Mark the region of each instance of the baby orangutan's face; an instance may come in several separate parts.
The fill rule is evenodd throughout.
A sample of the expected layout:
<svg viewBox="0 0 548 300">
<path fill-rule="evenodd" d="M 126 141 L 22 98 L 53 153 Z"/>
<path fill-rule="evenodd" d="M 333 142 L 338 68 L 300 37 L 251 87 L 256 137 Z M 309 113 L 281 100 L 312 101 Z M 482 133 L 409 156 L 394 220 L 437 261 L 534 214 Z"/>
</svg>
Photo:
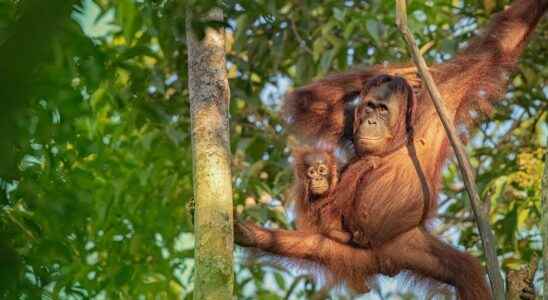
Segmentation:
<svg viewBox="0 0 548 300">
<path fill-rule="evenodd" d="M 310 154 L 305 157 L 305 162 L 307 166 L 306 172 L 306 176 L 309 182 L 310 191 L 314 195 L 320 196 L 325 194 L 329 189 L 329 179 L 331 174 L 329 174 L 329 169 L 327 163 L 327 158 L 322 154 Z"/>
</svg>

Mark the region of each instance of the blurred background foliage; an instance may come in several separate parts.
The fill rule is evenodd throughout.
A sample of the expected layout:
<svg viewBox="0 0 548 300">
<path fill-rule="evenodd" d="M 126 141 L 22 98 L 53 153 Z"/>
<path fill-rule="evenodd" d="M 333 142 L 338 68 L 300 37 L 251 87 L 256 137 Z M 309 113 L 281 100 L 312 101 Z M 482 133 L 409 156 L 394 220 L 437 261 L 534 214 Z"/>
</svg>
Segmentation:
<svg viewBox="0 0 548 300">
<path fill-rule="evenodd" d="M 0 0 L 0 135 L 0 299 L 191 299 L 193 286 L 192 169 L 190 146 L 184 11 L 185 6 L 204 13 L 215 1 L 137 0 Z M 233 154 L 234 198 L 237 211 L 272 227 L 293 227 L 290 206 L 284 194 L 291 179 L 288 143 L 278 115 L 281 98 L 287 89 L 352 66 L 405 61 L 409 55 L 394 25 L 394 1 L 228 0 L 221 3 L 226 21 L 227 35 L 226 47 L 231 93 L 231 145 Z M 504 100 L 493 117 L 479 127 L 470 140 L 468 151 L 477 170 L 477 182 L 496 232 L 499 256 L 505 269 L 519 268 L 542 250 L 539 228 L 541 211 L 540 184 L 547 134 L 548 23 L 543 21 L 525 53 Z M 409 2 L 410 25 L 428 60 L 438 62 L 451 58 L 493 13 L 503 8 L 509 1 L 432 0 Z M 277 265 L 258 265 L 242 259 L 239 250 L 235 288 L 238 299 L 301 299 L 318 295 L 319 285 L 306 274 L 297 276 L 293 269 Z M 433 228 L 448 241 L 481 257 L 480 242 L 454 162 L 450 162 L 444 173 L 444 192 L 440 198 L 440 218 Z M 418 295 L 393 288 L 402 284 L 399 280 L 381 279 L 377 291 L 362 299 L 413 299 Z M 335 300 L 353 297 L 340 290 L 330 293 Z M 197 30 L 209 24 L 195 23 Z M 537 277 L 537 291 L 542 281 Z"/>
</svg>

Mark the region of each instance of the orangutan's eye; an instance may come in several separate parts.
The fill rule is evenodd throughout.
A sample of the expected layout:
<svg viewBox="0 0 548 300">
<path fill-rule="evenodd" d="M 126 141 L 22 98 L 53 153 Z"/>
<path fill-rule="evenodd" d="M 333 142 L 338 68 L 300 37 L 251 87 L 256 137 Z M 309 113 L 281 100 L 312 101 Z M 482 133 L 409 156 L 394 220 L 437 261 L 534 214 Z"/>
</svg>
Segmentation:
<svg viewBox="0 0 548 300">
<path fill-rule="evenodd" d="M 321 175 L 327 175 L 328 171 L 327 173 L 327 167 L 324 165 L 320 165 L 318 168 L 318 173 Z"/>
<path fill-rule="evenodd" d="M 384 104 L 380 104 L 379 107 L 379 111 L 382 113 L 388 113 L 388 107 Z"/>
<path fill-rule="evenodd" d="M 311 168 L 308 168 L 307 172 L 307 176 L 313 178 L 311 177 L 316 177 L 317 175 L 317 174 L 314 168 L 313 167 L 309 167 Z"/>
</svg>

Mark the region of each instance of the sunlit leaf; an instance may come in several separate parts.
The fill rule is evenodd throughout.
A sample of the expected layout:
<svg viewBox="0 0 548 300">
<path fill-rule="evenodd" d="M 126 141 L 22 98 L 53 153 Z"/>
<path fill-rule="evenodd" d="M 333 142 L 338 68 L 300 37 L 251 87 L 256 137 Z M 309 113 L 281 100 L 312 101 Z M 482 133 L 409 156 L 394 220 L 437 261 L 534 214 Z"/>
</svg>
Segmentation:
<svg viewBox="0 0 548 300">
<path fill-rule="evenodd" d="M 77 21 L 86 35 L 92 38 L 99 38 L 104 37 L 111 33 L 121 30 L 118 26 L 114 24 L 115 10 L 111 9 L 103 12 L 99 6 L 92 0 L 84 0 L 82 6 L 76 8 L 72 15 L 73 19 Z"/>
</svg>

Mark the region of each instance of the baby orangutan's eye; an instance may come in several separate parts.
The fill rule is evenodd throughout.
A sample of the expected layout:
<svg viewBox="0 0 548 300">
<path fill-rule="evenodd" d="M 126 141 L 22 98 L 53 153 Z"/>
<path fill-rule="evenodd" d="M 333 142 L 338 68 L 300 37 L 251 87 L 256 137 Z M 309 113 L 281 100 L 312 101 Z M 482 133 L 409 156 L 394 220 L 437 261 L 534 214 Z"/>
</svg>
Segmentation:
<svg viewBox="0 0 548 300">
<path fill-rule="evenodd" d="M 313 167 L 309 167 L 311 168 L 308 168 L 307 172 L 307 176 L 313 178 L 311 177 L 316 177 L 317 175 L 317 174 Z"/>
<path fill-rule="evenodd" d="M 386 105 L 382 104 L 380 104 L 379 107 L 379 111 L 384 114 L 388 113 L 388 107 Z"/>
<path fill-rule="evenodd" d="M 324 165 L 320 165 L 318 168 L 318 173 L 321 175 L 327 175 L 328 171 L 327 173 L 327 167 Z"/>
</svg>

